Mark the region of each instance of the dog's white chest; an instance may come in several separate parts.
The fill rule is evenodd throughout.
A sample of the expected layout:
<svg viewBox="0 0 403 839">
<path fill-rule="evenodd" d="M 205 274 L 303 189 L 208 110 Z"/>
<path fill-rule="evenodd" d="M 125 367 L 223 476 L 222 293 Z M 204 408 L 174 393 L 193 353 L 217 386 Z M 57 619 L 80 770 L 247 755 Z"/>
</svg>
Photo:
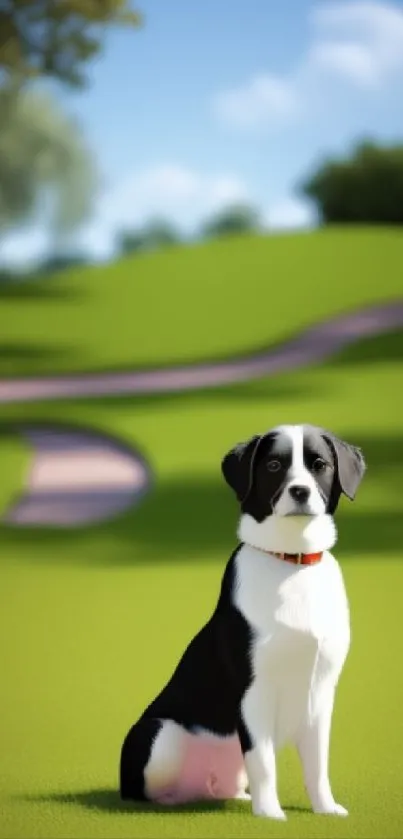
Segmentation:
<svg viewBox="0 0 403 839">
<path fill-rule="evenodd" d="M 325 555 L 320 564 L 313 566 L 296 566 L 267 555 L 256 549 L 244 545 L 237 558 L 237 588 L 235 604 L 247 620 L 255 635 L 251 651 L 254 682 L 260 685 L 259 692 L 276 718 L 277 741 L 280 743 L 293 736 L 302 718 L 313 713 L 320 700 L 322 687 L 332 682 L 336 683 L 348 651 L 350 634 L 348 605 L 339 565 L 329 553 Z"/>
</svg>

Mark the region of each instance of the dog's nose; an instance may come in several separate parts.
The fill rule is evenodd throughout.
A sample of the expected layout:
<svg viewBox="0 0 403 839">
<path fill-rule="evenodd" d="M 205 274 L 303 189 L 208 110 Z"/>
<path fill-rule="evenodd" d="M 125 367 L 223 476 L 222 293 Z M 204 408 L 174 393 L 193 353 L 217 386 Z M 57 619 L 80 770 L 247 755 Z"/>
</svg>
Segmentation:
<svg viewBox="0 0 403 839">
<path fill-rule="evenodd" d="M 310 493 L 310 489 L 305 486 L 295 485 L 289 488 L 289 493 L 293 499 L 300 503 L 304 503 L 308 500 Z"/>
</svg>

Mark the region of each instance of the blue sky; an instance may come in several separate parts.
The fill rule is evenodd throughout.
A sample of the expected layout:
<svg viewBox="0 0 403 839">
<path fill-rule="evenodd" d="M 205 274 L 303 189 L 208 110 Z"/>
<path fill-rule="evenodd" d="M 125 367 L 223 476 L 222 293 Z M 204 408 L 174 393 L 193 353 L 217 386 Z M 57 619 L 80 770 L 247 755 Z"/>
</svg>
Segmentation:
<svg viewBox="0 0 403 839">
<path fill-rule="evenodd" d="M 400 100 L 403 81 L 403 1 L 391 3 L 363 0 L 289 0 L 283 3 L 265 0 L 137 0 L 144 17 L 144 27 L 138 31 L 114 31 L 109 34 L 103 55 L 89 70 L 90 86 L 82 93 L 58 91 L 59 102 L 81 122 L 88 141 L 97 153 L 102 176 L 102 185 L 93 217 L 82 231 L 78 240 L 99 259 L 111 255 L 116 231 L 157 215 L 168 216 L 190 232 L 206 215 L 235 200 L 246 200 L 258 205 L 268 225 L 279 230 L 306 226 L 314 223 L 313 209 L 296 194 L 295 185 L 327 153 L 343 153 L 356 139 L 369 135 L 386 142 L 403 139 L 403 108 Z M 44 224 L 13 233 L 4 244 L 4 256 L 12 261 L 40 254 L 47 242 Z"/>
</svg>

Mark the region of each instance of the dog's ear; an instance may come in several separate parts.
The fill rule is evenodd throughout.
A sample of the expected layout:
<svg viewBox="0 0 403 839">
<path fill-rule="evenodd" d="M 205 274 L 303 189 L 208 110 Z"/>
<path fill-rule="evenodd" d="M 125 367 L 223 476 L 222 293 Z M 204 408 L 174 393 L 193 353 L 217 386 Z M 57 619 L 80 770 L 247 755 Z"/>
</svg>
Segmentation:
<svg viewBox="0 0 403 839">
<path fill-rule="evenodd" d="M 261 435 L 255 435 L 246 442 L 239 443 L 226 454 L 223 459 L 221 465 L 222 472 L 226 481 L 236 494 L 237 498 L 240 503 L 244 502 L 248 496 L 252 488 L 254 463 L 260 442 L 263 439 Z"/>
<path fill-rule="evenodd" d="M 366 470 L 366 464 L 363 456 L 359 448 L 346 442 L 331 434 L 326 433 L 325 437 L 329 443 L 334 453 L 339 483 L 342 491 L 350 500 L 354 499 L 356 492 Z"/>
</svg>

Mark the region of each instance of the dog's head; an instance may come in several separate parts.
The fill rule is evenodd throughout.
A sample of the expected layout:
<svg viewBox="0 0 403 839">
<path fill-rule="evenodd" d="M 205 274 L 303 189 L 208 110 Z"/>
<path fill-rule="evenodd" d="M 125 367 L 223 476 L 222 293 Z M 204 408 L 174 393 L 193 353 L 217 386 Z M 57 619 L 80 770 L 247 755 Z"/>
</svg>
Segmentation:
<svg viewBox="0 0 403 839">
<path fill-rule="evenodd" d="M 342 492 L 352 501 L 365 471 L 365 462 L 359 449 L 321 428 L 308 425 L 291 426 L 280 426 L 262 435 L 256 435 L 244 443 L 240 443 L 226 454 L 222 462 L 222 471 L 225 479 L 234 491 L 240 503 L 242 514 L 252 518 L 256 523 L 263 523 L 271 517 L 289 519 L 288 532 L 296 528 L 296 521 L 291 523 L 292 518 L 298 518 L 300 528 L 306 526 L 307 519 L 332 515 L 336 509 Z M 288 550 L 283 544 L 275 550 Z"/>
</svg>

